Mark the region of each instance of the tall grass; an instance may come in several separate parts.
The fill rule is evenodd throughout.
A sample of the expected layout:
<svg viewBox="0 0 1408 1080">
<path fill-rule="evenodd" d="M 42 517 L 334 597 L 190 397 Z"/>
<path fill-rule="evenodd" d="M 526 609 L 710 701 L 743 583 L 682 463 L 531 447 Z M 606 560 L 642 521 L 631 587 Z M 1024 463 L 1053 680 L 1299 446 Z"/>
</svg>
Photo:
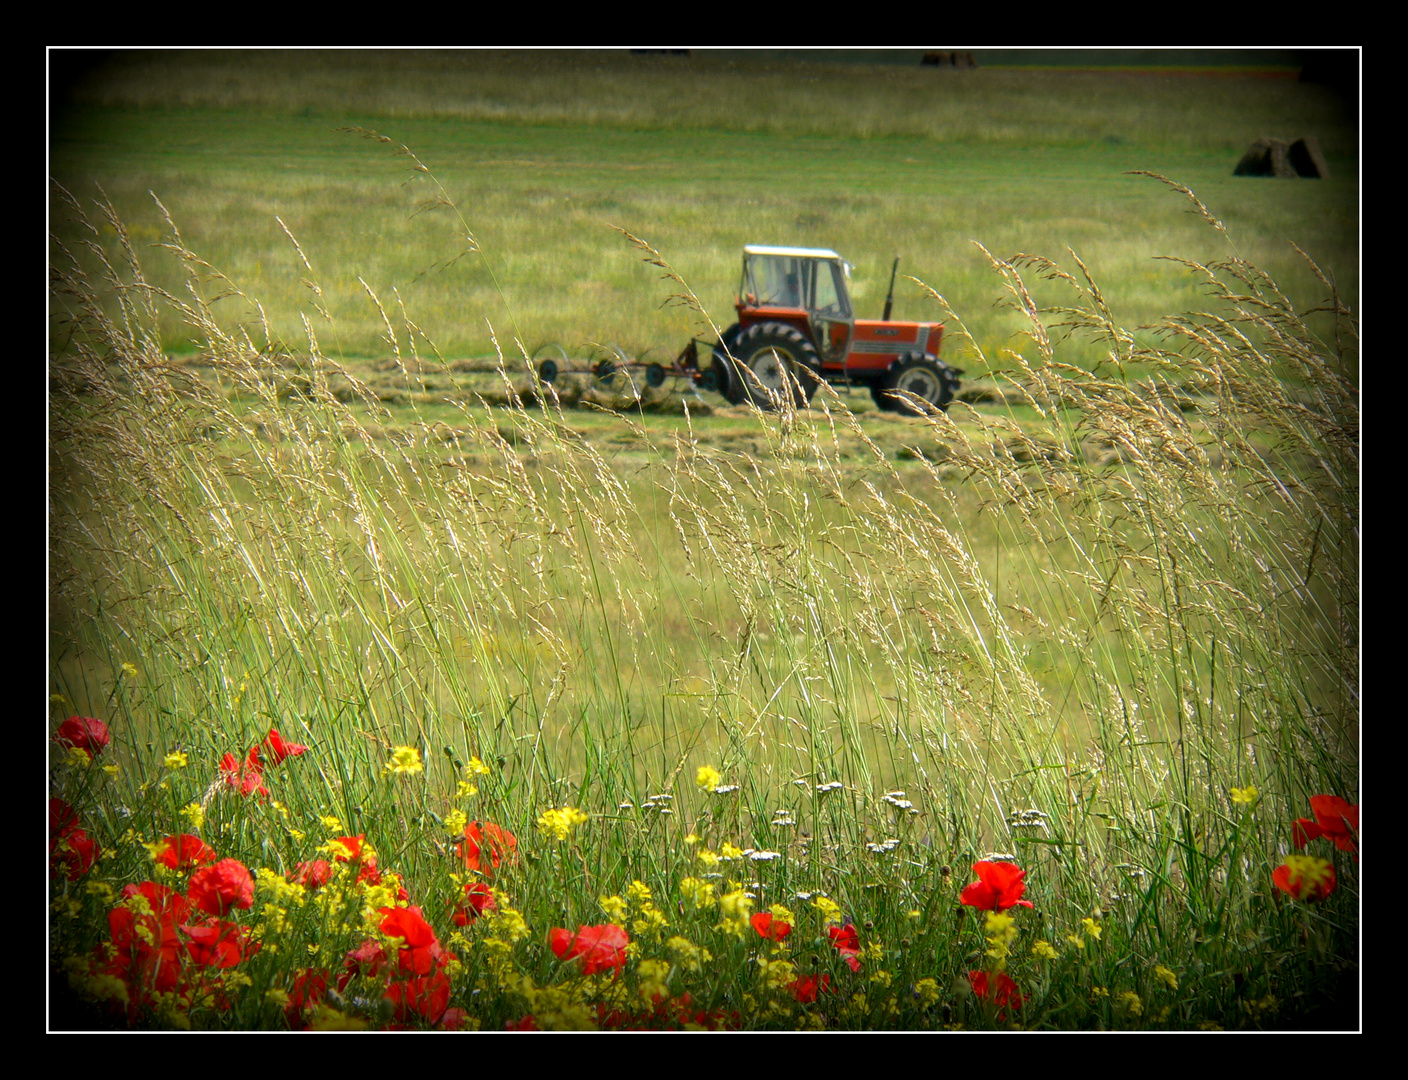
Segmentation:
<svg viewBox="0 0 1408 1080">
<path fill-rule="evenodd" d="M 548 927 L 603 922 L 597 899 L 644 881 L 679 932 L 719 953 L 713 970 L 672 969 L 670 989 L 755 1026 L 919 1027 L 997 1022 L 965 988 L 984 944 L 955 901 L 975 858 L 1012 857 L 1027 870 L 1032 899 L 1012 969 L 1030 999 L 1017 1020 L 1032 1027 L 1319 1024 L 1356 967 L 1356 868 L 1341 859 L 1339 891 L 1320 908 L 1285 902 L 1269 878 L 1314 793 L 1358 799 L 1358 475 L 1355 323 L 1322 275 L 1336 337 L 1323 343 L 1267 275 L 1237 257 L 1181 265 L 1208 295 L 1204 308 L 1131 333 L 1081 262 L 991 259 L 1028 343 L 989 365 L 1048 422 L 1049 436 L 975 410 L 972 425 L 935 413 L 913 432 L 923 470 L 899 471 L 828 387 L 808 411 L 756 415 L 759 454 L 719 453 L 688 434 L 652 444 L 655 464 L 634 483 L 617 474 L 553 404 L 406 425 L 392 438 L 328 388 L 343 371 L 322 352 L 329 321 L 314 292 L 301 316 L 307 344 L 292 358 L 257 331 L 229 333 L 213 306 L 238 288 L 187 247 L 168 217 L 164 243 L 188 270 L 183 293 L 152 287 L 109 204 L 89 213 L 64 193 L 85 242 L 55 245 L 54 299 L 64 316 L 51 361 L 51 667 L 55 715 L 101 715 L 115 730 L 116 777 L 56 760 L 52 777 L 106 849 L 93 878 L 119 885 L 151 876 L 145 842 L 183 831 L 182 807 L 205 802 L 205 837 L 227 855 L 283 873 L 311 856 L 325 816 L 368 838 L 435 923 L 459 891 L 445 827 L 471 757 L 489 764 L 468 811 L 518 834 L 525 860 L 497 880 L 533 932 L 521 941 L 483 921 L 459 937 L 453 1002 L 487 1027 L 551 1009 L 550 986 L 578 1003 L 606 990 L 568 977 L 540 942 Z M 679 882 L 725 843 L 782 857 L 722 865 L 719 892 L 736 883 L 764 907 L 822 893 L 854 919 L 873 951 L 845 993 L 806 1007 L 759 980 L 754 949 L 684 902 Z M 165 1002 L 145 1022 L 250 1027 L 284 1023 L 270 997 L 314 951 L 333 967 L 362 939 L 358 924 L 303 910 L 275 939 L 265 897 L 246 920 L 280 945 L 247 961 L 251 989 L 226 1008 Z M 272 726 L 312 749 L 284 765 L 269 804 L 219 791 L 216 761 L 259 742 Z M 103 890 L 59 881 L 51 937 L 54 964 L 76 973 L 107 931 Z M 426 330 L 368 286 L 390 353 L 411 372 L 436 363 Z M 170 359 L 155 328 L 170 310 L 185 320 L 207 367 Z M 568 844 L 532 837 L 542 811 L 570 804 L 592 815 Z M 1105 931 L 1051 963 L 1025 955 L 1034 939 L 1064 943 L 1090 917 Z M 819 926 L 794 960 L 847 980 Z M 1105 355 L 1093 372 L 1061 361 L 1060 335 L 1084 336 Z M 427 769 L 413 780 L 384 772 L 393 746 L 418 747 Z M 504 379 L 526 367 L 522 341 L 502 342 Z M 629 985 L 663 945 L 641 934 Z M 717 767 L 729 794 L 695 787 L 699 766 Z M 1030 279 L 1067 298 L 1039 309 Z M 123 262 L 107 259 L 102 227 L 120 237 Z M 667 258 L 643 244 L 647 259 L 683 285 Z M 1253 809 L 1230 801 L 1230 788 L 1258 790 Z M 1177 973 L 1176 991 L 1151 975 L 1156 964 Z M 347 999 L 346 1015 L 387 1018 Z"/>
</svg>

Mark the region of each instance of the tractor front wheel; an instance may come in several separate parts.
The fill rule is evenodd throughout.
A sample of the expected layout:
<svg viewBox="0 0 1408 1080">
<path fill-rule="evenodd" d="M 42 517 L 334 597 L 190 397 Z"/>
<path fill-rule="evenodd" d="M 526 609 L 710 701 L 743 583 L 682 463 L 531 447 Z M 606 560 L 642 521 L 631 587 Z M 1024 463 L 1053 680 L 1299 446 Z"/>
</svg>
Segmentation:
<svg viewBox="0 0 1408 1080">
<path fill-rule="evenodd" d="M 907 393 L 937 409 L 946 411 L 959 385 L 959 380 L 952 370 L 942 363 L 928 358 L 919 353 L 910 353 L 900 358 L 886 375 L 871 387 L 872 398 L 879 409 L 907 415 L 923 415 L 925 410 L 900 395 Z"/>
<path fill-rule="evenodd" d="M 815 347 L 807 337 L 795 328 L 781 323 L 765 322 L 753 325 L 739 335 L 731 350 L 736 361 L 730 371 L 730 387 L 740 393 L 739 401 L 747 400 L 759 408 L 767 410 L 778 408 L 783 400 L 789 400 L 794 408 L 803 408 L 809 404 L 820 382 L 821 362 Z"/>
</svg>

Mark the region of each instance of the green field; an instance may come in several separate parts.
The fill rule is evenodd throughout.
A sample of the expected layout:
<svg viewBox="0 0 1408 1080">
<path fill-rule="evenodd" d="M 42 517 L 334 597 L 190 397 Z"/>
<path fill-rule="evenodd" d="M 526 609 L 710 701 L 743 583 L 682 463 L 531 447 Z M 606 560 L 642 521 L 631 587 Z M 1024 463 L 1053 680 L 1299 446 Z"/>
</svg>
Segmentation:
<svg viewBox="0 0 1408 1080">
<path fill-rule="evenodd" d="M 50 793 L 73 810 L 51 812 L 50 1026 L 911 1029 L 1355 1028 L 1359 969 L 1357 812 L 1359 768 L 1358 145 L 1331 90 L 1266 73 L 1102 72 L 987 66 L 969 72 L 738 54 L 207 54 L 120 54 L 73 85 L 51 127 L 50 559 Z M 637 396 L 628 381 L 569 377 L 560 403 L 535 388 L 523 356 L 553 342 L 583 360 L 610 347 L 663 360 L 709 326 L 704 310 L 668 301 L 687 288 L 724 325 L 743 243 L 829 245 L 853 261 L 860 313 L 879 315 L 891 259 L 904 258 L 895 317 L 946 319 L 945 357 L 968 372 L 949 412 L 900 418 L 843 389 L 823 388 L 809 410 L 764 412 L 685 392 Z M 1261 134 L 1318 137 L 1332 168 L 1328 181 L 1233 178 L 1239 154 Z M 1021 865 L 1030 910 L 969 887 L 1005 861 Z M 221 860 L 223 901 L 173 838 L 198 834 Z M 113 741 L 80 754 L 60 723 L 74 714 L 103 720 Z M 478 821 L 515 834 L 491 863 Z M 270 729 L 308 750 L 278 762 Z M 654 245 L 656 266 L 618 228 Z"/>
<path fill-rule="evenodd" d="M 391 290 L 446 358 L 491 355 L 490 324 L 502 341 L 557 342 L 578 355 L 593 341 L 672 358 L 703 321 L 664 303 L 670 291 L 610 225 L 644 238 L 666 255 L 720 325 L 727 325 L 744 243 L 832 246 L 854 263 L 859 313 L 879 315 L 892 259 L 948 299 L 988 355 L 1016 346 L 1012 320 L 992 308 L 1002 291 L 979 244 L 1000 259 L 1028 251 L 1069 264 L 1072 249 L 1119 300 L 1118 318 L 1135 327 L 1197 304 L 1199 288 L 1162 254 L 1204 261 L 1239 256 L 1259 265 L 1312 307 L 1318 288 L 1291 241 L 1332 274 L 1351 307 L 1358 297 L 1357 141 L 1329 90 L 1284 79 L 1044 72 L 996 68 L 962 72 L 692 58 L 687 65 L 627 55 L 410 55 L 314 54 L 291 70 L 288 56 L 138 55 L 81 87 L 52 135 L 50 173 L 83 201 L 102 187 L 143 252 L 162 239 L 164 222 L 148 191 L 167 207 L 189 246 L 266 306 L 274 338 L 299 346 L 306 274 L 277 217 L 302 244 L 336 325 L 319 332 L 325 351 L 350 357 L 387 356 L 384 327 L 359 278 L 392 307 Z M 1230 175 L 1246 145 L 1261 134 L 1318 137 L 1333 170 L 1328 182 L 1279 182 Z M 388 147 L 337 129 L 376 129 L 412 150 L 458 207 L 480 250 L 438 270 L 469 248 L 460 219 L 443 209 L 411 216 L 441 191 Z M 1160 184 L 1129 170 L 1155 171 L 1191 188 L 1228 226 L 1229 244 Z M 933 318 L 942 313 L 913 283 L 901 281 L 895 318 Z M 148 270 L 156 284 L 178 283 L 180 271 L 153 251 Z M 168 318 L 162 341 L 171 350 L 190 349 L 188 333 Z M 1038 302 L 1064 303 L 1066 292 L 1039 289 Z M 250 312 L 230 303 L 229 321 L 250 319 Z"/>
</svg>

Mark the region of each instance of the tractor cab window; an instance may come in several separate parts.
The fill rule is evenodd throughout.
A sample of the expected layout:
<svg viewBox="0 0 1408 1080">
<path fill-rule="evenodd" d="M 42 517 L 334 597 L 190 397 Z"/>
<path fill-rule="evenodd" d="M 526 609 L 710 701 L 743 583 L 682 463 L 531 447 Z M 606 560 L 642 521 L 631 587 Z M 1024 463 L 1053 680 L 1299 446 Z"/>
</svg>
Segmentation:
<svg viewBox="0 0 1408 1080">
<path fill-rule="evenodd" d="M 851 314 L 848 299 L 848 291 L 844 282 L 842 266 L 837 263 L 826 261 L 816 263 L 815 299 L 812 308 L 817 314 L 847 320 Z"/>
<path fill-rule="evenodd" d="M 814 261 L 790 256 L 755 256 L 750 259 L 749 269 L 753 287 L 750 291 L 756 295 L 759 304 L 766 306 L 801 308 L 806 306 L 805 299 L 810 291 L 811 280 Z"/>
</svg>

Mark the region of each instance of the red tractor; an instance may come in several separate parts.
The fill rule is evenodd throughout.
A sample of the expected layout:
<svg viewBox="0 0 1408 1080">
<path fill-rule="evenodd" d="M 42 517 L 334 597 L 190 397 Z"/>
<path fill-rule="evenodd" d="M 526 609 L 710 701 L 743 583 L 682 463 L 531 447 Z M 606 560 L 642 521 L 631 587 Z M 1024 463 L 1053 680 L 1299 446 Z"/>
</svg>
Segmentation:
<svg viewBox="0 0 1408 1080">
<path fill-rule="evenodd" d="M 698 386 L 719 391 L 734 405 L 748 401 L 761 408 L 774 408 L 787 393 L 796 407 L 808 405 L 822 379 L 834 383 L 866 385 L 879 409 L 915 415 L 924 410 L 905 394 L 938 409 L 946 409 L 959 387 L 961 371 L 938 360 L 943 324 L 890 321 L 897 258 L 894 265 L 883 317 L 879 320 L 855 319 L 848 290 L 850 266 L 834 250 L 750 245 L 744 248 L 742 277 L 735 305 L 739 320 L 723 332 L 706 370 L 699 365 L 699 341 L 691 341 L 674 364 L 674 371 L 689 374 Z"/>
</svg>

